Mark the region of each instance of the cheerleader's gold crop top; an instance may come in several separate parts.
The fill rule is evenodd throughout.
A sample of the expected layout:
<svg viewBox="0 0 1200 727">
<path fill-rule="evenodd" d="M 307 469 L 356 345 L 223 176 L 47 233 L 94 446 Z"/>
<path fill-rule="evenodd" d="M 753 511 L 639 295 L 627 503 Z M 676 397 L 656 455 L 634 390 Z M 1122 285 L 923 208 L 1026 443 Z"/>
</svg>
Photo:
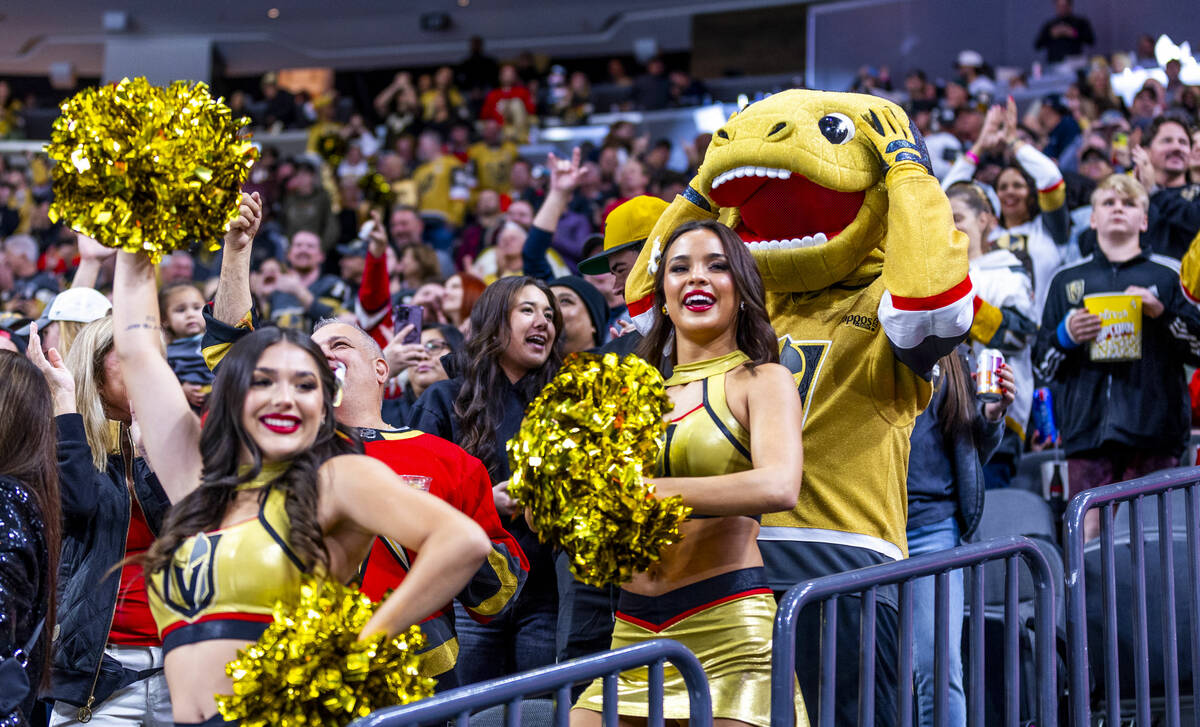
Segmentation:
<svg viewBox="0 0 1200 727">
<path fill-rule="evenodd" d="M 689 411 L 668 419 L 667 440 L 660 468 L 663 477 L 691 477 L 721 475 L 751 469 L 750 434 L 736 419 L 728 407 L 725 394 L 725 373 L 747 362 L 748 357 L 739 350 L 721 357 L 677 366 L 665 385 L 674 386 L 702 380 L 702 403 Z"/>
<path fill-rule="evenodd" d="M 216 639 L 257 640 L 272 620 L 273 607 L 277 601 L 297 598 L 304 568 L 302 562 L 289 547 L 290 524 L 285 508 L 286 494 L 283 489 L 269 485 L 285 468 L 267 466 L 257 478 L 239 489 L 269 487 L 256 517 L 224 528 L 195 534 L 181 543 L 164 569 L 148 575 L 148 601 L 166 651 L 187 644 Z"/>
</svg>

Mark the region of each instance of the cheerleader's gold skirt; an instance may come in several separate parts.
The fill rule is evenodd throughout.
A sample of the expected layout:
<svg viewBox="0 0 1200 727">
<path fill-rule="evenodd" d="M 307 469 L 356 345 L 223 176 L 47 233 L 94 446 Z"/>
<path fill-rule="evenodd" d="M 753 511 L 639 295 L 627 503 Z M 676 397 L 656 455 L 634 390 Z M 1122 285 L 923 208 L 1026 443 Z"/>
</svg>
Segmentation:
<svg viewBox="0 0 1200 727">
<path fill-rule="evenodd" d="M 612 639 L 613 650 L 657 638 L 671 638 L 683 644 L 697 656 L 707 676 L 713 707 L 713 718 L 735 719 L 760 727 L 770 727 L 771 641 L 776 605 L 759 568 L 726 573 L 653 598 L 622 591 Z M 642 667 L 619 674 L 617 685 L 619 715 L 648 717 L 649 668 Z M 688 692 L 680 672 L 668 663 L 664 669 L 664 718 L 687 720 L 690 715 Z M 581 696 L 574 707 L 602 712 L 603 681 L 597 678 Z M 799 689 L 793 686 L 797 724 L 806 727 L 808 723 Z"/>
</svg>

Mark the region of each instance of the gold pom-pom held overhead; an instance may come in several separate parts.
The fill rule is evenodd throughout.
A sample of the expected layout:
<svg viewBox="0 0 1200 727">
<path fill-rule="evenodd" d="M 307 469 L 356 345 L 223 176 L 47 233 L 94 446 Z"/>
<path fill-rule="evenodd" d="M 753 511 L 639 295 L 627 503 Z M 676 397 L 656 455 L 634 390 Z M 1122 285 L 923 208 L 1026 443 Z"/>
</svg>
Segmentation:
<svg viewBox="0 0 1200 727">
<path fill-rule="evenodd" d="M 61 116 L 55 121 L 47 153 L 57 162 L 52 171 L 54 196 L 49 215 L 108 246 L 135 252 L 146 251 L 156 260 L 169 251 L 189 248 L 195 241 L 214 251 L 237 212 L 240 191 L 258 152 L 241 130 L 250 120 L 232 117 L 232 111 L 219 99 L 212 98 L 206 84 L 180 81 L 158 88 L 140 77 L 84 90 L 61 104 Z"/>
<path fill-rule="evenodd" d="M 376 606 L 361 592 L 332 582 L 309 580 L 302 585 L 298 602 L 275 605 L 273 621 L 257 642 L 239 650 L 238 658 L 226 665 L 226 673 L 233 678 L 233 695 L 216 695 L 219 712 L 227 720 L 240 720 L 242 727 L 343 726 L 376 710 L 432 696 L 437 680 L 419 675 L 419 652 L 427 641 L 417 625 L 388 640 L 381 634 L 370 640 L 357 640 Z"/>
<path fill-rule="evenodd" d="M 663 548 L 679 540 L 679 527 L 690 511 L 678 496 L 659 500 L 644 477 L 653 474 L 665 443 L 666 426 L 662 417 L 671 407 L 659 372 L 639 357 L 627 356 L 621 360 L 611 354 L 574 354 L 528 409 L 517 436 L 507 444 L 512 471 L 508 492 L 528 508 L 538 537 L 563 548 L 569 556 L 572 570 L 581 581 L 597 586 L 624 582 L 657 561 Z"/>
</svg>

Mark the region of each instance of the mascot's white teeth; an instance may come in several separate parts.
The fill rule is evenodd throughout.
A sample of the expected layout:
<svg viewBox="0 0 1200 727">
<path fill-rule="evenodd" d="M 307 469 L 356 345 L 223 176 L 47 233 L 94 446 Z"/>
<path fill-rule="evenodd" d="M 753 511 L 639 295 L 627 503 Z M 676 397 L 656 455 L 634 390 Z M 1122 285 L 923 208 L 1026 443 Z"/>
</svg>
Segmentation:
<svg viewBox="0 0 1200 727">
<path fill-rule="evenodd" d="M 823 233 L 817 233 L 817 235 L 785 240 L 756 241 L 747 243 L 747 247 L 751 252 L 769 250 L 794 249 L 818 246 L 825 244 L 828 240 L 827 236 Z"/>
<path fill-rule="evenodd" d="M 731 179 L 750 176 L 777 179 L 789 179 L 792 173 L 791 171 L 782 169 L 752 166 L 743 166 L 725 172 L 719 175 L 713 180 L 711 188 L 715 189 L 725 182 Z"/>
</svg>

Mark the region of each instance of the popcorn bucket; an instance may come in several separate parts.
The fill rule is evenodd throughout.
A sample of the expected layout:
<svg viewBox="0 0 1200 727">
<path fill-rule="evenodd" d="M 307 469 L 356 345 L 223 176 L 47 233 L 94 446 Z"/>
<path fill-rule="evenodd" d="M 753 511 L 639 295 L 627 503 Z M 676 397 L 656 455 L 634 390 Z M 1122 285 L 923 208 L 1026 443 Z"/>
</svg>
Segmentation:
<svg viewBox="0 0 1200 727">
<path fill-rule="evenodd" d="M 1092 361 L 1103 361 L 1114 362 L 1140 360 L 1141 356 L 1142 334 L 1142 301 L 1140 296 L 1120 293 L 1104 293 L 1085 296 L 1083 301 L 1087 311 L 1101 317 L 1101 328 L 1098 336 L 1090 345 L 1090 357 Z"/>
</svg>

